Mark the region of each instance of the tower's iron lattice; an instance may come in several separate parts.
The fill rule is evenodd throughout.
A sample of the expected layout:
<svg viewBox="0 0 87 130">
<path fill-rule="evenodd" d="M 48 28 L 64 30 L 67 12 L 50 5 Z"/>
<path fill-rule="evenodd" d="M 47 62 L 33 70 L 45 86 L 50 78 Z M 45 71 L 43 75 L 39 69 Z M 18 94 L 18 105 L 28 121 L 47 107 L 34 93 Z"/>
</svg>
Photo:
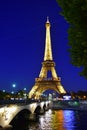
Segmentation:
<svg viewBox="0 0 87 130">
<path fill-rule="evenodd" d="M 39 78 L 36 78 L 35 81 L 35 85 L 34 85 L 29 93 L 29 98 L 32 98 L 39 99 L 42 93 L 47 90 L 50 89 L 56 91 L 58 93 L 66 93 L 66 92 L 62 85 L 61 84 L 61 78 L 57 76 L 57 74 L 55 68 L 55 62 L 53 61 L 52 50 L 51 44 L 50 29 L 51 25 L 48 18 L 47 17 L 47 21 L 45 25 L 46 25 L 46 33 L 45 46 L 44 61 L 42 62 L 42 66 L 39 76 Z M 48 78 L 47 75 L 49 71 L 51 72 L 52 76 L 51 78 Z"/>
</svg>

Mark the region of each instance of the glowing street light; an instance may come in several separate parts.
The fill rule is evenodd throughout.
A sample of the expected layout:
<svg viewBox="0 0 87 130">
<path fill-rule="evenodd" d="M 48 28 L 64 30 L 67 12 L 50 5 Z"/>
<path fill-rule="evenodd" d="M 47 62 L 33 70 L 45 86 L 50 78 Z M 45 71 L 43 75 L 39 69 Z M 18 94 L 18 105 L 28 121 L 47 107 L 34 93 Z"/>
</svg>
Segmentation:
<svg viewBox="0 0 87 130">
<path fill-rule="evenodd" d="M 24 92 L 25 91 L 23 95 L 24 95 L 24 99 L 28 99 L 27 98 L 26 90 L 28 89 L 24 88 Z"/>
<path fill-rule="evenodd" d="M 16 84 L 12 84 L 12 87 L 15 88 L 16 86 Z"/>
<path fill-rule="evenodd" d="M 14 94 L 15 94 L 15 92 L 16 84 L 14 83 L 13 82 L 12 87 L 13 89 L 11 93 Z"/>
<path fill-rule="evenodd" d="M 28 89 L 24 88 L 24 92 L 25 91 Z"/>
<path fill-rule="evenodd" d="M 14 91 L 10 92 L 13 94 L 14 94 Z"/>
<path fill-rule="evenodd" d="M 5 92 L 5 90 L 2 91 Z"/>
</svg>

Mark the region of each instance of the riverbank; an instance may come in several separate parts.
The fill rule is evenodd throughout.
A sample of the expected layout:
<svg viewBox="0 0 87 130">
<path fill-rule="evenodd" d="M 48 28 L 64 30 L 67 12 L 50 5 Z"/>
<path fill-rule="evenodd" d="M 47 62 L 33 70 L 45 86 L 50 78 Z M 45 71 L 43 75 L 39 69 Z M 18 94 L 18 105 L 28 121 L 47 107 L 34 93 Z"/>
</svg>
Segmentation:
<svg viewBox="0 0 87 130">
<path fill-rule="evenodd" d="M 60 100 L 56 101 L 53 101 L 52 104 L 52 110 L 61 110 L 59 109 L 66 110 L 76 110 L 87 111 L 87 101 L 82 101 L 70 100 L 66 101 L 68 100 Z"/>
</svg>

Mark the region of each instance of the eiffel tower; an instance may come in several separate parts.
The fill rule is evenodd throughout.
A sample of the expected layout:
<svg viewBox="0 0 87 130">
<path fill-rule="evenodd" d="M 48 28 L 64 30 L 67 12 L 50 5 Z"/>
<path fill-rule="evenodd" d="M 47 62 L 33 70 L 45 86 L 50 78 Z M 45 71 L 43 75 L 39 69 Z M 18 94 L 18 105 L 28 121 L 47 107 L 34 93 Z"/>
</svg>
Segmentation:
<svg viewBox="0 0 87 130">
<path fill-rule="evenodd" d="M 56 91 L 58 93 L 66 93 L 66 92 L 61 84 L 61 78 L 57 76 L 57 74 L 55 68 L 55 62 L 53 60 L 52 51 L 51 44 L 50 29 L 51 25 L 47 16 L 47 20 L 45 25 L 46 27 L 46 33 L 45 46 L 44 61 L 42 62 L 42 66 L 39 76 L 39 78 L 36 78 L 35 81 L 35 85 L 34 85 L 29 93 L 29 98 L 39 99 L 42 93 L 49 89 L 52 90 Z M 52 76 L 51 78 L 47 77 L 47 75 L 50 70 Z"/>
</svg>

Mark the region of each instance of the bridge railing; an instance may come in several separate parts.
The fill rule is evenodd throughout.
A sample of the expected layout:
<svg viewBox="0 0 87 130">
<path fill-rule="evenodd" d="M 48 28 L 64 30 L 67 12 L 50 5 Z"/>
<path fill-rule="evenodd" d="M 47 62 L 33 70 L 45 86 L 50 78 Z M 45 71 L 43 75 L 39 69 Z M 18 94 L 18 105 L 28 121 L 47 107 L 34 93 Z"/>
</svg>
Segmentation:
<svg viewBox="0 0 87 130">
<path fill-rule="evenodd" d="M 31 100 L 33 99 L 28 99 L 24 100 L 0 100 L 0 105 L 13 104 L 25 104 L 23 103 L 30 104 L 36 102 L 38 102 L 38 100 L 33 100 L 35 99 Z"/>
</svg>

